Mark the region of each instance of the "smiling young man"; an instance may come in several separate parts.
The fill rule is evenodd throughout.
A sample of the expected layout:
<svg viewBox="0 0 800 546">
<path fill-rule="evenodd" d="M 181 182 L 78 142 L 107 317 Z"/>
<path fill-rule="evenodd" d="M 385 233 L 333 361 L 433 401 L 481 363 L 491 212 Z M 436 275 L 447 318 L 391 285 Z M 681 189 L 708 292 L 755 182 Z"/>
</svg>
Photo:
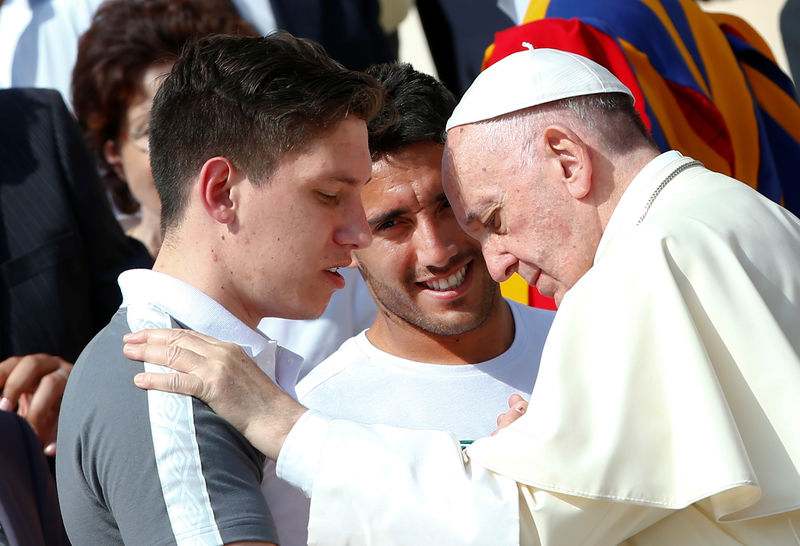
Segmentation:
<svg viewBox="0 0 800 546">
<path fill-rule="evenodd" d="M 371 328 L 344 342 L 338 351 L 318 365 L 297 386 L 298 399 L 306 406 L 338 418 L 416 428 L 448 431 L 466 442 L 489 434 L 497 427 L 497 416 L 508 408 L 511 395 L 529 397 L 537 375 L 539 359 L 554 313 L 503 299 L 498 284 L 489 275 L 478 244 L 461 230 L 442 188 L 442 162 L 445 125 L 457 101 L 441 83 L 405 64 L 376 65 L 368 70 L 385 87 L 387 97 L 385 106 L 369 126 L 373 176 L 361 194 L 372 238 L 371 246 L 353 251 L 356 263 L 380 309 Z M 294 499 L 276 505 L 274 514 L 282 544 L 292 546 L 316 541 L 313 535 L 307 537 L 308 501 L 299 491 L 278 480 L 264 480 L 269 498 Z M 310 510 L 324 513 L 330 507 L 313 505 Z"/>
<path fill-rule="evenodd" d="M 121 333 L 155 325 L 176 325 L 240 344 L 267 374 L 290 391 L 296 379 L 298 360 L 255 329 L 262 317 L 310 318 L 318 316 L 344 281 L 337 269 L 350 263 L 351 251 L 368 245 L 370 237 L 359 195 L 371 172 L 366 123 L 381 105 L 382 90 L 372 78 L 342 68 L 313 43 L 280 33 L 264 38 L 214 37 L 200 40 L 185 50 L 153 100 L 150 145 L 153 173 L 161 200 L 164 243 L 152 270 L 131 270 L 119 277 L 124 303 L 107 327 L 86 348 L 76 364 L 65 393 L 60 419 L 57 475 L 66 528 L 74 544 L 272 543 L 278 538 L 260 487 L 263 458 L 232 428 L 189 397 L 143 395 L 129 383 L 136 366 L 118 357 Z"/>
<path fill-rule="evenodd" d="M 510 394 L 529 394 L 535 381 L 539 357 L 554 313 L 506 301 L 488 272 L 479 245 L 460 228 L 442 188 L 442 160 L 445 125 L 457 101 L 441 83 L 405 64 L 386 64 L 369 69 L 387 91 L 387 103 L 370 125 L 370 150 L 372 157 L 372 178 L 361 194 L 372 238 L 371 246 L 353 251 L 356 263 L 377 303 L 379 312 L 370 329 L 351 339 L 296 386 L 302 403 L 341 418 L 411 427 L 447 430 L 468 441 L 494 431 L 497 415 L 506 408 Z M 479 396 L 482 405 L 473 404 Z"/>
</svg>

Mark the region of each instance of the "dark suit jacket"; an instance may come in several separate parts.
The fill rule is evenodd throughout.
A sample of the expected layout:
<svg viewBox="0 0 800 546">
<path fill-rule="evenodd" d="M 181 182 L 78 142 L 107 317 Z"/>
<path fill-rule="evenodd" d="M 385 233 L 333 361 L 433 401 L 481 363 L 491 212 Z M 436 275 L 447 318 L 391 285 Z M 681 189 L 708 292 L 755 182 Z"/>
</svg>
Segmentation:
<svg viewBox="0 0 800 546">
<path fill-rule="evenodd" d="M 38 89 L 0 89 L 0 360 L 9 356 L 43 352 L 57 355 L 72 362 L 95 333 L 107 323 L 122 300 L 116 280 L 121 271 L 134 267 L 150 267 L 153 261 L 142 244 L 124 235 L 112 212 L 92 159 L 85 147 L 75 121 L 57 91 Z"/>
<path fill-rule="evenodd" d="M 14 413 L 0 411 L 0 436 L 3 440 L 0 444 L 0 525 L 5 536 L 6 543 L 12 546 L 65 546 L 69 544 L 59 512 L 54 481 L 46 463 L 37 438 L 27 422 Z"/>
<path fill-rule="evenodd" d="M 278 28 L 286 30 L 296 36 L 313 39 L 323 45 L 330 56 L 351 70 L 363 70 L 372 64 L 395 61 L 398 54 L 396 36 L 387 36 L 380 27 L 379 20 L 380 5 L 376 0 L 271 0 L 271 6 Z"/>
<path fill-rule="evenodd" d="M 495 33 L 515 24 L 498 6 L 496 0 L 470 0 L 466 3 L 462 0 L 417 0 L 416 4 L 420 19 L 439 78 L 458 99 L 462 96 L 480 72 L 486 48 L 493 43 Z"/>
</svg>

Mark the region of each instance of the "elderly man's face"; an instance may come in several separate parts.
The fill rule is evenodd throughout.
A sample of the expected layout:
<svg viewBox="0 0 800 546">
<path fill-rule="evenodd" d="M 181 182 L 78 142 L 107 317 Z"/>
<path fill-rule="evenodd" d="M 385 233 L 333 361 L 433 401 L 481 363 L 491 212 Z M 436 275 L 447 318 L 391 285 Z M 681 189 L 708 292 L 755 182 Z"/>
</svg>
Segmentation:
<svg viewBox="0 0 800 546">
<path fill-rule="evenodd" d="M 444 189 L 453 207 L 458 222 L 465 231 L 480 242 L 487 266 L 494 280 L 502 282 L 516 272 L 544 295 L 554 297 L 559 304 L 564 294 L 591 266 L 599 235 L 582 230 L 575 202 L 562 183 L 562 170 L 556 161 L 539 159 L 543 150 L 534 145 L 535 158 L 529 160 L 526 167 L 521 167 L 519 147 L 501 149 L 490 140 L 485 124 L 456 127 L 449 131 L 443 168 Z"/>
</svg>

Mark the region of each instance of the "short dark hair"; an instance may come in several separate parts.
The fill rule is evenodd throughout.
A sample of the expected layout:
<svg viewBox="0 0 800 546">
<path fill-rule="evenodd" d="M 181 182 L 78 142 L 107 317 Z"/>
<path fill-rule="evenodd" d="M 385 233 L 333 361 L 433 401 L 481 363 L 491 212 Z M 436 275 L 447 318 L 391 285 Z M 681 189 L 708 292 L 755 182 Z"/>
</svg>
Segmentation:
<svg viewBox="0 0 800 546">
<path fill-rule="evenodd" d="M 373 76 L 379 81 L 386 91 L 385 103 L 378 114 L 369 124 L 369 146 L 373 161 L 385 154 L 395 152 L 408 145 L 419 142 L 433 142 L 444 145 L 446 124 L 457 103 L 456 97 L 440 82 L 434 77 L 416 70 L 409 63 L 386 63 L 370 66 L 366 72 Z"/>
<path fill-rule="evenodd" d="M 103 148 L 106 141 L 118 139 L 123 129 L 127 109 L 138 92 L 142 76 L 151 66 L 176 60 L 187 41 L 212 34 L 257 35 L 255 29 L 240 16 L 230 0 L 106 0 L 97 10 L 88 29 L 80 38 L 76 62 L 72 75 L 71 91 L 73 108 L 86 142 L 94 155 L 103 181 L 109 189 L 113 202 L 119 211 L 130 214 L 139 210 L 139 204 L 131 194 L 127 184 L 106 161 Z"/>
<path fill-rule="evenodd" d="M 318 43 L 279 31 L 264 37 L 215 36 L 203 38 L 188 45 L 155 96 L 151 117 L 150 136 L 150 158 L 155 182 L 162 204 L 162 228 L 166 230 L 182 219 L 191 185 L 205 161 L 214 156 L 224 156 L 245 173 L 254 184 L 265 183 L 281 156 L 288 152 L 301 150 L 322 133 L 347 117 L 356 117 L 368 122 L 382 105 L 383 90 L 375 79 L 363 73 L 349 70 L 329 57 Z"/>
</svg>

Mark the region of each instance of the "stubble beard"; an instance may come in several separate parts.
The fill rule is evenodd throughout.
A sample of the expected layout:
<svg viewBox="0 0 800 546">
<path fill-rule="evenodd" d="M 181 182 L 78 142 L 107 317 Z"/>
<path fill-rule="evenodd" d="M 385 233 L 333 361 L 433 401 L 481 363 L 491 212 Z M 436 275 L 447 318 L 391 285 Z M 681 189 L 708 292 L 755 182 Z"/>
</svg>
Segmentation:
<svg viewBox="0 0 800 546">
<path fill-rule="evenodd" d="M 399 290 L 379 280 L 370 274 L 369 270 L 359 263 L 359 269 L 370 289 L 380 309 L 385 314 L 391 319 L 397 318 L 426 333 L 441 336 L 454 336 L 467 333 L 483 325 L 490 315 L 499 296 L 499 286 L 487 274 L 482 277 L 481 297 L 477 306 L 472 312 L 462 309 L 462 302 L 454 302 L 451 310 L 440 314 L 426 313 L 417 306 L 409 293 L 413 288 L 407 291 Z M 416 287 L 416 273 L 410 270 L 402 280 L 403 286 Z M 481 258 L 473 255 L 472 268 L 486 268 Z M 473 270 L 473 282 L 477 282 L 478 278 Z M 458 312 L 456 318 L 452 317 L 452 312 Z"/>
</svg>

